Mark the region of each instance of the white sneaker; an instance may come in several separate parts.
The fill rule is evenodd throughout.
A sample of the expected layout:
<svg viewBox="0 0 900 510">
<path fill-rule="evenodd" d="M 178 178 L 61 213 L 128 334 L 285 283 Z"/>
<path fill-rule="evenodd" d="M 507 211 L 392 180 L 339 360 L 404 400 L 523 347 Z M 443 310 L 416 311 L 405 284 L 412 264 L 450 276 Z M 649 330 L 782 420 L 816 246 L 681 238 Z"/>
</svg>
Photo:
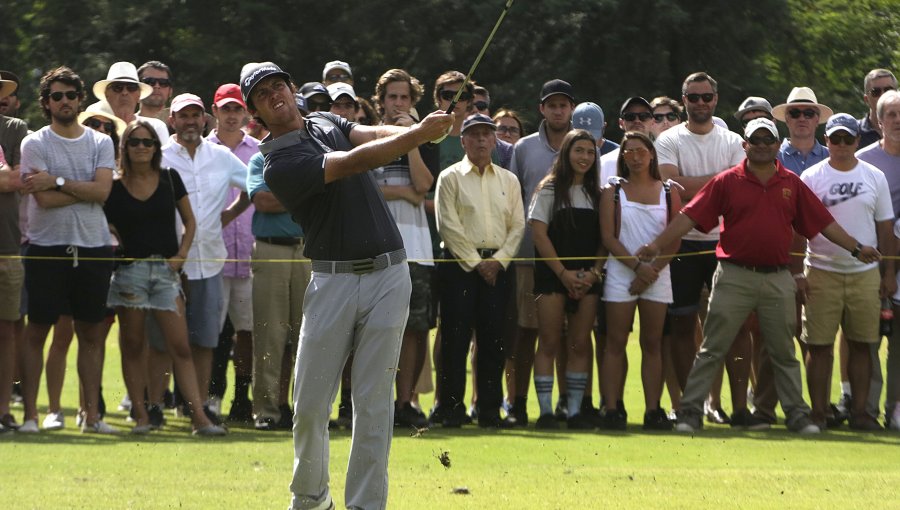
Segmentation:
<svg viewBox="0 0 900 510">
<path fill-rule="evenodd" d="M 102 420 L 99 420 L 93 424 L 88 424 L 85 422 L 82 428 L 82 433 L 112 434 L 117 434 L 118 431 L 106 423 Z"/>
<path fill-rule="evenodd" d="M 119 405 L 118 406 L 118 410 L 121 411 L 130 411 L 132 408 L 132 403 L 128 394 L 126 394 L 122 399 Z"/>
<path fill-rule="evenodd" d="M 64 416 L 61 410 L 58 412 L 48 412 L 44 419 L 42 423 L 42 429 L 49 431 L 60 430 L 64 428 Z"/>
<path fill-rule="evenodd" d="M 85 419 L 85 415 L 83 410 L 79 409 L 77 412 L 76 419 L 76 427 L 81 428 L 84 424 Z"/>
<path fill-rule="evenodd" d="M 29 419 L 24 422 L 19 428 L 17 432 L 29 434 L 39 433 L 39 429 L 37 424 L 37 420 L 33 419 Z"/>
<path fill-rule="evenodd" d="M 674 430 L 678 432 L 687 433 L 692 433 L 696 432 L 695 428 L 686 422 L 677 422 L 675 425 Z"/>
<path fill-rule="evenodd" d="M 206 401 L 205 406 L 217 416 L 222 415 L 221 411 L 222 399 L 217 397 L 211 397 Z"/>
<path fill-rule="evenodd" d="M 797 431 L 798 434 L 805 435 L 819 434 L 821 431 L 820 427 L 814 424 L 810 423 L 798 430 Z"/>
<path fill-rule="evenodd" d="M 896 404 L 892 413 L 891 417 L 890 430 L 900 431 L 900 404 Z"/>
</svg>

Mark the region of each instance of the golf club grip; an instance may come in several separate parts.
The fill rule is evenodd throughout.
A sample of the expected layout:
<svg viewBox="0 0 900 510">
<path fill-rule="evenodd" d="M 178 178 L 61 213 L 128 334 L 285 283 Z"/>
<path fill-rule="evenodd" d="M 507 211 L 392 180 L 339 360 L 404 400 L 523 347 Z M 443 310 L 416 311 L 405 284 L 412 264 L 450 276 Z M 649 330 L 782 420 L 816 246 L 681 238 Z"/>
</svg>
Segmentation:
<svg viewBox="0 0 900 510">
<path fill-rule="evenodd" d="M 454 110 L 457 103 L 457 99 L 453 99 L 450 103 L 448 107 L 445 112 L 447 115 L 451 114 Z"/>
</svg>

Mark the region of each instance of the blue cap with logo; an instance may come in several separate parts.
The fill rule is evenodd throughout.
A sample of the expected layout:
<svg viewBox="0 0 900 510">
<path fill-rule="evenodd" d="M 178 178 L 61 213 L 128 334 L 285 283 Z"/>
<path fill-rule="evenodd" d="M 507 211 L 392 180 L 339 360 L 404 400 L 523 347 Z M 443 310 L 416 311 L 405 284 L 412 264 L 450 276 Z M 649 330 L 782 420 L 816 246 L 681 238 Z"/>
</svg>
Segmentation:
<svg viewBox="0 0 900 510">
<path fill-rule="evenodd" d="M 595 139 L 599 139 L 603 137 L 603 132 L 605 120 L 604 112 L 600 106 L 592 102 L 584 102 L 577 105 L 574 110 L 572 116 L 573 129 L 583 129 L 589 131 Z"/>
<path fill-rule="evenodd" d="M 859 124 L 857 120 L 849 114 L 843 113 L 837 113 L 828 118 L 825 128 L 825 135 L 829 136 L 836 131 L 841 130 L 845 130 L 856 138 L 859 134 Z"/>
</svg>

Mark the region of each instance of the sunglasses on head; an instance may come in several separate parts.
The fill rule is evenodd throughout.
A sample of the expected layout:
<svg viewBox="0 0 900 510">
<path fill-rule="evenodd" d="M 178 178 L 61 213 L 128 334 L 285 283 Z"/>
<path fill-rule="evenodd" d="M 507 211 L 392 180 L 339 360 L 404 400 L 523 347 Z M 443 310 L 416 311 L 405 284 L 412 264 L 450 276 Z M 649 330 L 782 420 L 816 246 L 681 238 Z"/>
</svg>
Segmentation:
<svg viewBox="0 0 900 510">
<path fill-rule="evenodd" d="M 686 94 L 685 96 L 690 103 L 696 103 L 702 99 L 704 103 L 708 103 L 712 102 L 715 97 L 715 93 L 705 93 L 701 94 L 695 93 L 690 94 Z"/>
<path fill-rule="evenodd" d="M 646 112 L 628 112 L 621 115 L 623 121 L 632 122 L 638 119 L 641 121 L 647 121 L 654 117 L 652 113 Z"/>
<path fill-rule="evenodd" d="M 802 110 L 798 109 L 792 109 L 787 112 L 790 117 L 794 119 L 798 119 L 801 115 L 807 119 L 811 119 L 819 115 L 819 112 L 813 109 L 806 109 Z"/>
<path fill-rule="evenodd" d="M 130 137 L 127 141 L 128 146 L 133 147 L 137 147 L 142 144 L 144 147 L 149 148 L 154 146 L 156 142 L 151 138 L 144 138 Z"/>
<path fill-rule="evenodd" d="M 768 145 L 772 145 L 778 142 L 778 138 L 769 134 L 764 136 L 752 136 L 747 139 L 748 143 L 752 145 L 759 145 L 763 144 Z"/>
<path fill-rule="evenodd" d="M 85 120 L 84 125 L 96 130 L 102 127 L 107 133 L 112 133 L 115 128 L 115 124 L 110 121 L 102 121 L 96 118 L 90 118 Z"/>
<path fill-rule="evenodd" d="M 439 96 L 442 100 L 451 101 L 456 97 L 457 91 L 453 90 L 445 89 L 447 90 L 441 90 Z M 472 94 L 464 90 L 460 95 L 458 101 L 469 101 L 473 98 Z"/>
<path fill-rule="evenodd" d="M 135 83 L 129 82 L 117 82 L 108 86 L 116 93 L 120 93 L 124 90 L 127 90 L 129 92 L 134 92 L 139 90 L 139 85 Z"/>
<path fill-rule="evenodd" d="M 488 110 L 489 106 L 488 102 L 482 101 L 475 101 L 474 106 L 477 110 L 482 111 Z"/>
<path fill-rule="evenodd" d="M 158 85 L 161 87 L 166 88 L 171 86 L 171 80 L 166 78 L 157 78 L 147 77 L 141 79 L 141 83 L 142 82 L 151 86 L 152 87 Z"/>
<path fill-rule="evenodd" d="M 59 91 L 53 92 L 49 94 L 49 98 L 54 101 L 61 101 L 65 97 L 66 99 L 74 101 L 80 97 L 79 92 L 75 91 L 68 91 L 64 92 Z"/>
<path fill-rule="evenodd" d="M 887 86 L 885 87 L 873 87 L 869 92 L 870 97 L 876 98 L 880 97 L 883 93 L 891 90 L 895 90 L 895 87 L 891 86 Z"/>
<path fill-rule="evenodd" d="M 845 132 L 838 132 L 832 134 L 827 137 L 829 141 L 832 145 L 838 145 L 842 144 L 850 146 L 856 143 L 857 138 L 849 133 Z"/>
<path fill-rule="evenodd" d="M 678 120 L 678 114 L 675 112 L 669 112 L 665 113 L 652 114 L 656 123 L 661 123 L 665 120 L 672 122 Z"/>
</svg>

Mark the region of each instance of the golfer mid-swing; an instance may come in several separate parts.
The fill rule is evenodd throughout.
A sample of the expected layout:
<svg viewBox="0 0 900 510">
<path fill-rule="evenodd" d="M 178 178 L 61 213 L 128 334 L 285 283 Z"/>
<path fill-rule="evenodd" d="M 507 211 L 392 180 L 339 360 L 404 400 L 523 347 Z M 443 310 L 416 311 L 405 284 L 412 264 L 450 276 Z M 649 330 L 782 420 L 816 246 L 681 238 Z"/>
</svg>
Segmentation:
<svg viewBox="0 0 900 510">
<path fill-rule="evenodd" d="M 353 351 L 353 433 L 345 489 L 346 508 L 373 509 L 386 507 L 388 482 L 387 469 L 394 414 L 393 388 L 402 335 L 407 318 L 411 286 L 402 239 L 370 170 L 385 165 L 420 145 L 440 137 L 452 126 L 452 116 L 436 111 L 412 127 L 358 125 L 328 113 L 314 113 L 304 119 L 296 105 L 290 76 L 271 62 L 246 64 L 242 70 L 240 85 L 249 111 L 272 132 L 259 147 L 265 158 L 264 178 L 270 190 L 302 227 L 306 237 L 305 257 L 311 259 L 312 275 L 306 294 L 297 355 L 294 395 L 294 458 L 291 509 L 334 509 L 328 483 L 328 420 L 346 358 Z"/>
</svg>

